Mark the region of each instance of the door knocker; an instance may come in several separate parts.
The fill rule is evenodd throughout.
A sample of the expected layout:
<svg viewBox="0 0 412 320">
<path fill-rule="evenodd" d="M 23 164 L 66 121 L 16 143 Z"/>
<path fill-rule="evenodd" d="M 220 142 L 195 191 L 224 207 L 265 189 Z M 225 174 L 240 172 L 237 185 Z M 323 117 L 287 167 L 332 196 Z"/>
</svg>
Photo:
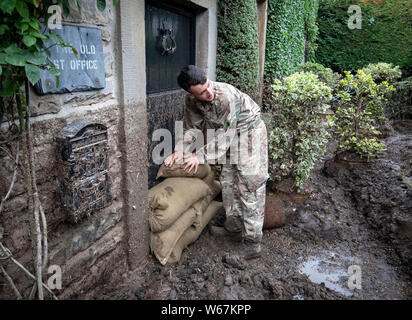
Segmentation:
<svg viewBox="0 0 412 320">
<path fill-rule="evenodd" d="M 160 31 L 162 43 L 162 51 L 161 55 L 166 56 L 171 55 L 175 52 L 176 48 L 176 43 L 174 38 L 172 34 L 172 29 L 165 28 L 164 22 L 162 23 L 163 27 Z"/>
</svg>

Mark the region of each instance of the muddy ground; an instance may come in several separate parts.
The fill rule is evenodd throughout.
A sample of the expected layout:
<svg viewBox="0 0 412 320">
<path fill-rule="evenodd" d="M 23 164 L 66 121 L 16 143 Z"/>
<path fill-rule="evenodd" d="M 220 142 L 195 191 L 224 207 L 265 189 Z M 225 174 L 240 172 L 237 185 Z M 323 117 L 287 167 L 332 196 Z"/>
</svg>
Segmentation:
<svg viewBox="0 0 412 320">
<path fill-rule="evenodd" d="M 179 264 L 161 266 L 152 255 L 147 257 L 139 269 L 123 275 L 123 282 L 113 285 L 103 284 L 87 296 L 92 299 L 295 299 L 412 299 L 412 293 L 412 144 L 412 123 L 407 121 L 394 124 L 395 129 L 385 140 L 387 150 L 371 163 L 336 161 L 333 157 L 334 144 L 330 144 L 326 155 L 317 165 L 306 187 L 309 196 L 302 201 L 297 201 L 285 195 L 281 197 L 286 216 L 286 224 L 280 228 L 264 230 L 263 243 L 263 257 L 247 262 L 237 259 L 235 254 L 239 245 L 230 241 L 214 237 L 205 229 L 198 240 L 185 250 Z M 280 196 L 269 193 L 268 197 Z"/>
</svg>

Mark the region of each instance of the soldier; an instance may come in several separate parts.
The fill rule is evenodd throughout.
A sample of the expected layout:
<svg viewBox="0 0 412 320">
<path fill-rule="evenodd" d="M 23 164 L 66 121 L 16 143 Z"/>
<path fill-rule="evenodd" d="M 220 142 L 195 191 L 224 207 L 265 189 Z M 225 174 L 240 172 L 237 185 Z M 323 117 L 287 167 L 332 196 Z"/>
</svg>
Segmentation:
<svg viewBox="0 0 412 320">
<path fill-rule="evenodd" d="M 211 164 L 217 160 L 223 162 L 221 176 L 223 205 L 226 215 L 226 219 L 223 227 L 212 226 L 211 231 L 215 234 L 229 237 L 238 241 L 244 241 L 240 254 L 244 259 L 252 259 L 260 256 L 266 192 L 266 181 L 268 177 L 267 133 L 265 125 L 260 116 L 260 107 L 246 94 L 227 83 L 215 82 L 208 79 L 202 69 L 192 65 L 183 68 L 177 78 L 179 86 L 188 92 L 185 101 L 186 106 L 184 124 L 188 132 L 193 134 L 197 131 L 201 131 L 204 137 L 207 129 L 220 130 L 216 136 L 195 153 L 187 153 L 182 151 L 187 150 L 187 141 L 181 144 L 177 143 L 175 152 L 164 161 L 166 166 L 172 166 L 174 162 L 182 161 L 186 164 L 185 169 L 190 173 L 193 169 L 196 173 L 199 163 L 206 161 Z M 238 157 L 232 157 L 234 149 L 238 153 Z M 247 144 L 241 142 L 239 147 L 236 143 L 240 140 Z M 186 149 L 182 149 L 182 145 L 186 145 Z"/>
</svg>

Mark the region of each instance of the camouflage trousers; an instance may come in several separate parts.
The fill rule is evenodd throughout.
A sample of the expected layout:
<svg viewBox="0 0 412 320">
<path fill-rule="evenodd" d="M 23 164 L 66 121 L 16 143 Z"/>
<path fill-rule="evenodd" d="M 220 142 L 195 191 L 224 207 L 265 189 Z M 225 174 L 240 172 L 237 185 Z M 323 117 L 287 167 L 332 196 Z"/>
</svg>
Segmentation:
<svg viewBox="0 0 412 320">
<path fill-rule="evenodd" d="M 247 148 L 239 148 L 239 160 L 237 164 L 229 163 L 223 164 L 220 179 L 222 186 L 222 197 L 223 203 L 226 213 L 226 220 L 225 227 L 228 231 L 235 232 L 242 231 L 243 237 L 256 241 L 260 241 L 263 235 L 262 231 L 263 227 L 266 192 L 266 182 L 268 178 L 268 150 L 267 133 L 265 125 L 263 121 L 256 128 L 249 131 L 248 136 L 249 141 Z"/>
</svg>

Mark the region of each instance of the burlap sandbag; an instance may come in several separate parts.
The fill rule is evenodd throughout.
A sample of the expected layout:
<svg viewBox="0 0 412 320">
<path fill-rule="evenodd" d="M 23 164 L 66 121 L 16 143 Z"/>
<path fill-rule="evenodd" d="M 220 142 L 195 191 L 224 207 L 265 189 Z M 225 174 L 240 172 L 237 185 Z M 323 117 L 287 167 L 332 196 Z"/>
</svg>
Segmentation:
<svg viewBox="0 0 412 320">
<path fill-rule="evenodd" d="M 182 251 L 190 244 L 196 241 L 204 228 L 209 222 L 216 214 L 218 210 L 222 207 L 222 202 L 212 201 L 209 205 L 206 210 L 202 216 L 200 225 L 196 227 L 192 226 L 187 229 L 176 243 L 168 258 L 167 262 L 171 263 L 175 263 L 179 261 L 181 257 Z"/>
<path fill-rule="evenodd" d="M 161 166 L 158 171 L 156 179 L 160 177 L 168 178 L 171 177 L 194 177 L 202 179 L 208 175 L 211 170 L 210 166 L 207 164 L 200 164 L 195 174 L 193 172 L 189 174 L 183 168 L 187 165 L 185 164 L 178 164 L 174 163 L 171 167 L 166 167 L 163 163 Z"/>
<path fill-rule="evenodd" d="M 199 200 L 190 208 L 186 211 L 167 229 L 161 232 L 151 233 L 151 241 L 150 245 L 152 250 L 160 263 L 164 265 L 167 261 L 172 250 L 176 243 L 185 231 L 192 226 L 201 227 L 203 221 L 202 217 L 204 214 L 211 201 L 211 196 L 209 195 L 204 198 Z"/>
<path fill-rule="evenodd" d="M 212 199 L 214 198 L 220 193 L 221 189 L 221 184 L 219 180 L 219 178 L 215 169 L 213 168 L 215 167 L 211 167 L 211 169 L 207 175 L 203 179 L 204 182 L 208 185 L 212 192 Z"/>
<path fill-rule="evenodd" d="M 165 180 L 149 190 L 149 224 L 152 232 L 160 232 L 165 230 L 175 222 L 180 215 L 191 207 L 194 203 L 203 198 L 212 194 L 210 189 L 206 183 L 202 180 L 197 178 L 181 178 L 173 177 Z"/>
</svg>

